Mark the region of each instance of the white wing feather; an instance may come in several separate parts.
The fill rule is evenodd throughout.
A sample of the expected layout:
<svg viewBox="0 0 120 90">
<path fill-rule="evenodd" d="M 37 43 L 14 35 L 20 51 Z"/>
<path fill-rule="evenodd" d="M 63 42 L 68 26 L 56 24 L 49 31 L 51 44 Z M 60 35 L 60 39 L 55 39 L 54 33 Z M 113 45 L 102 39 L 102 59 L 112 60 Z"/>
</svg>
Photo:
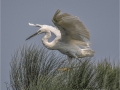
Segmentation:
<svg viewBox="0 0 120 90">
<path fill-rule="evenodd" d="M 62 41 L 69 42 L 70 44 L 70 42 L 74 43 L 78 45 L 87 46 L 86 39 L 89 40 L 90 40 L 90 34 L 86 27 L 84 25 L 79 19 L 78 17 L 70 15 L 71 14 L 65 13 L 61 14 L 61 11 L 59 10 L 58 9 L 54 15 L 53 20 L 52 20 L 55 25 L 59 28 L 62 36 Z"/>
</svg>

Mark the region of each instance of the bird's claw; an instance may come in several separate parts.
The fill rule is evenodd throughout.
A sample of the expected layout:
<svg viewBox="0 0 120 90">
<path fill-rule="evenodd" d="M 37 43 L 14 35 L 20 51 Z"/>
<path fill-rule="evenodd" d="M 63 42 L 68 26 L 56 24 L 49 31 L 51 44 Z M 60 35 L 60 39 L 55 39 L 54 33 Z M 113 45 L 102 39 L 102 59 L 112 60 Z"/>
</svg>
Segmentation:
<svg viewBox="0 0 120 90">
<path fill-rule="evenodd" d="M 69 71 L 71 69 L 67 68 L 60 68 L 57 70 L 64 71 Z"/>
</svg>

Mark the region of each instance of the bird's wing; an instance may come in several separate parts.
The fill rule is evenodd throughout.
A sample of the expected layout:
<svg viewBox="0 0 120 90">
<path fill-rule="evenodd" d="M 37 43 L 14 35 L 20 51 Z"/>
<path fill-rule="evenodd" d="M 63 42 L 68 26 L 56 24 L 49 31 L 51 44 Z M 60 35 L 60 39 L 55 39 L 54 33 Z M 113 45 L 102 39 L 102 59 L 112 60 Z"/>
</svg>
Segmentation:
<svg viewBox="0 0 120 90">
<path fill-rule="evenodd" d="M 62 36 L 62 39 L 66 41 L 67 43 L 69 41 L 76 42 L 76 43 L 81 45 L 83 43 L 81 42 L 85 43 L 85 39 L 90 40 L 90 34 L 86 27 L 84 25 L 79 19 L 78 17 L 70 15 L 71 14 L 65 13 L 61 13 L 60 9 L 59 11 L 58 9 L 54 15 L 52 20 L 55 25 L 59 28 Z"/>
</svg>

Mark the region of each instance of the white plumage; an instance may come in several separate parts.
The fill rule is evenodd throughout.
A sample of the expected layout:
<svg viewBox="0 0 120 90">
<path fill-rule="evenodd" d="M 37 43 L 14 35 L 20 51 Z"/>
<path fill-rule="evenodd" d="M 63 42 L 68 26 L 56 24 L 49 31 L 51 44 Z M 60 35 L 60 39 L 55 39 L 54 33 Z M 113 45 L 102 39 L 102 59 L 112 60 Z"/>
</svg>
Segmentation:
<svg viewBox="0 0 120 90">
<path fill-rule="evenodd" d="M 61 13 L 61 11 L 59 10 L 57 10 L 53 17 L 52 21 L 55 25 L 56 27 L 51 26 L 47 25 L 33 24 L 29 23 L 30 26 L 36 26 L 41 28 L 37 31 L 37 32 L 26 39 L 27 40 L 36 35 L 43 33 L 45 33 L 45 35 L 42 39 L 43 44 L 49 49 L 56 50 L 57 50 L 64 54 L 68 56 L 69 60 L 72 58 L 76 58 L 91 57 L 93 56 L 95 52 L 91 49 L 88 42 L 89 42 L 90 38 L 90 34 L 88 30 L 79 19 L 78 17 L 70 15 L 71 14 L 65 13 Z M 51 36 L 51 32 L 55 34 L 56 36 L 56 37 L 52 42 L 48 42 L 48 40 Z"/>
</svg>

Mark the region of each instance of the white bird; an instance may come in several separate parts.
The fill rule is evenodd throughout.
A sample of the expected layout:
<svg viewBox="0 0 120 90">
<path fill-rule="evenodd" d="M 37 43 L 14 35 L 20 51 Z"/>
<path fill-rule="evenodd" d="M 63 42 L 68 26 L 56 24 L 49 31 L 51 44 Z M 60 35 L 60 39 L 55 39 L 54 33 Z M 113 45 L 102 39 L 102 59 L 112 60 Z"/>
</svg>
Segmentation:
<svg viewBox="0 0 120 90">
<path fill-rule="evenodd" d="M 71 59 L 74 58 L 79 58 L 90 57 L 94 56 L 94 52 L 95 53 L 89 46 L 89 45 L 88 41 L 90 40 L 90 35 L 88 30 L 87 29 L 79 19 L 77 16 L 73 16 L 67 13 L 61 13 L 61 11 L 59 10 L 57 10 L 53 17 L 52 21 L 55 25 L 56 27 L 51 26 L 47 25 L 33 24 L 29 23 L 30 26 L 33 26 L 40 27 L 40 28 L 37 32 L 26 39 L 27 40 L 36 35 L 43 33 L 45 33 L 45 35 L 42 39 L 42 41 L 46 48 L 53 50 L 57 50 L 61 52 L 63 54 L 67 55 L 68 57 L 69 62 L 71 62 Z M 51 32 L 55 34 L 56 36 L 56 37 L 52 42 L 48 42 L 48 40 L 51 36 Z"/>
</svg>

